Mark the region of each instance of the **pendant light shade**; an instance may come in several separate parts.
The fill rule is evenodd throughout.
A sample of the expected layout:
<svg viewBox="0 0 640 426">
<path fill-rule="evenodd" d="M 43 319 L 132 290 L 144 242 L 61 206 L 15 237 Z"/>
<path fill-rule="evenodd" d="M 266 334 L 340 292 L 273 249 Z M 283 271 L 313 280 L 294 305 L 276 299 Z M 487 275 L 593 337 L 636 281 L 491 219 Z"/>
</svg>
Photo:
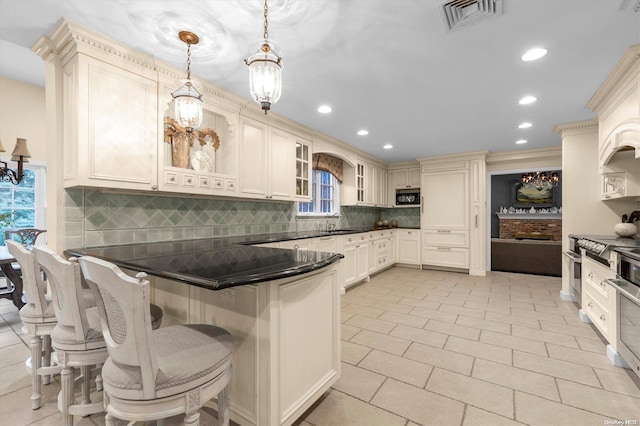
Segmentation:
<svg viewBox="0 0 640 426">
<path fill-rule="evenodd" d="M 202 109 L 203 106 L 202 95 L 196 88 L 190 77 L 191 53 L 190 48 L 192 44 L 196 44 L 200 41 L 197 35 L 188 31 L 183 31 L 179 32 L 179 39 L 187 44 L 187 78 L 179 88 L 171 94 L 174 98 L 175 116 L 175 120 L 190 133 L 201 126 L 203 114 Z"/>
<path fill-rule="evenodd" d="M 272 103 L 276 103 L 280 98 L 282 90 L 282 59 L 274 51 L 272 43 L 265 39 L 259 49 L 250 57 L 246 61 L 249 68 L 249 76 L 250 90 L 256 102 L 260 103 L 263 110 L 268 111 Z"/>
<path fill-rule="evenodd" d="M 202 122 L 203 113 L 202 115 L 203 103 L 202 96 L 195 87 L 191 80 L 186 80 L 183 85 L 178 88 L 172 95 L 174 97 L 175 117 L 176 121 L 189 132 L 199 128 Z"/>
<path fill-rule="evenodd" d="M 272 103 L 276 103 L 280 98 L 282 90 L 282 59 L 276 51 L 274 43 L 268 39 L 268 19 L 267 21 L 268 10 L 267 1 L 265 0 L 264 7 L 264 38 L 261 42 L 258 50 L 245 61 L 249 69 L 249 81 L 251 94 L 255 101 L 259 103 L 266 114 L 270 108 Z"/>
</svg>

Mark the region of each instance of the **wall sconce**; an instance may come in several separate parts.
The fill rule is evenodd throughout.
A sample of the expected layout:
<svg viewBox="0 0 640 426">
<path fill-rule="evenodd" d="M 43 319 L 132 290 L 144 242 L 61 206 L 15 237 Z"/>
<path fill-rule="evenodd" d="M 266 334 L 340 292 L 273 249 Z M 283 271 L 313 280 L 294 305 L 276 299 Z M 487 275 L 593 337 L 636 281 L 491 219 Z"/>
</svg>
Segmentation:
<svg viewBox="0 0 640 426">
<path fill-rule="evenodd" d="M 201 125 L 203 115 L 202 108 L 203 106 L 202 95 L 195 87 L 190 77 L 191 54 L 190 45 L 199 43 L 199 37 L 194 33 L 187 31 L 180 31 L 179 36 L 180 40 L 187 44 L 187 78 L 184 82 L 172 95 L 174 99 L 175 113 L 175 120 L 190 133 Z"/>
<path fill-rule="evenodd" d="M 260 103 L 266 115 L 272 103 L 276 103 L 280 99 L 282 88 L 282 59 L 275 51 L 274 43 L 268 39 L 268 9 L 267 0 L 264 1 L 264 29 L 263 40 L 255 53 L 245 60 L 249 69 L 250 79 L 250 91 L 256 102 Z"/>
<path fill-rule="evenodd" d="M 23 178 L 23 165 L 31 156 L 27 148 L 26 139 L 18 138 L 14 149 L 12 153 L 11 161 L 17 161 L 18 166 L 17 171 L 8 168 L 8 164 L 6 162 L 0 161 L 0 181 L 6 181 L 16 185 L 20 184 Z M 0 140 L 0 152 L 6 152 L 6 150 Z"/>
</svg>

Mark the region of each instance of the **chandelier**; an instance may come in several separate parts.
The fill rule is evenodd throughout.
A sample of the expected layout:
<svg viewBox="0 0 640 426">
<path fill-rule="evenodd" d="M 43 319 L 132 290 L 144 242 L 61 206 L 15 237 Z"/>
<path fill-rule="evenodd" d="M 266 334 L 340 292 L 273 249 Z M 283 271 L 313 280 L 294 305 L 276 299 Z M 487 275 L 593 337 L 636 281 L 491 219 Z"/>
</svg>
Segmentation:
<svg viewBox="0 0 640 426">
<path fill-rule="evenodd" d="M 539 191 L 546 190 L 550 190 L 558 186 L 559 180 L 559 174 L 555 171 L 551 171 L 549 172 L 543 172 L 527 173 L 522 176 L 522 182 L 524 187 L 528 187 L 537 189 Z"/>
<path fill-rule="evenodd" d="M 194 33 L 187 31 L 180 31 L 179 36 L 180 40 L 187 44 L 187 78 L 184 82 L 172 95 L 174 99 L 175 115 L 175 120 L 190 133 L 199 128 L 202 122 L 203 113 L 202 110 L 203 105 L 202 96 L 195 87 L 191 79 L 191 72 L 190 68 L 191 62 L 191 45 L 199 43 L 199 37 Z"/>
<path fill-rule="evenodd" d="M 7 162 L 0 161 L 0 181 L 6 181 L 16 185 L 20 184 L 24 176 L 23 171 L 23 166 L 31 156 L 26 145 L 26 139 L 21 138 L 17 138 L 16 145 L 12 153 L 11 161 L 17 161 L 18 166 L 17 171 L 9 168 Z M 3 146 L 0 140 L 0 152 L 7 152 Z"/>
<path fill-rule="evenodd" d="M 250 82 L 250 91 L 256 102 L 260 104 L 266 115 L 272 103 L 276 103 L 280 99 L 282 88 L 282 59 L 275 51 L 275 47 L 274 42 L 268 39 L 268 9 L 267 0 L 264 1 L 264 29 L 263 38 L 258 49 L 255 53 L 245 60 L 245 62 L 249 69 Z"/>
</svg>

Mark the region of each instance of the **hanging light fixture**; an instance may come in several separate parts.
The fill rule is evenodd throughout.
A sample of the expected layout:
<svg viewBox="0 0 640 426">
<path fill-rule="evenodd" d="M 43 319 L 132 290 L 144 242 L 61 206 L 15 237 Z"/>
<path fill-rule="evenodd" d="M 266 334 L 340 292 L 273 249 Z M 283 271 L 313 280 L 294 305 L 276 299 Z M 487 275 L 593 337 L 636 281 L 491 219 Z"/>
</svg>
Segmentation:
<svg viewBox="0 0 640 426">
<path fill-rule="evenodd" d="M 0 181 L 6 181 L 16 185 L 20 184 L 24 176 L 23 171 L 23 165 L 31 156 L 27 148 L 26 139 L 21 138 L 17 138 L 16 145 L 12 153 L 11 161 L 17 161 L 18 166 L 17 171 L 9 168 L 7 162 L 0 161 Z M 6 152 L 6 151 L 0 140 L 0 152 Z"/>
<path fill-rule="evenodd" d="M 555 170 L 550 172 L 544 172 L 528 173 L 523 175 L 522 178 L 523 186 L 535 188 L 539 191 L 552 189 L 558 186 L 559 180 L 559 175 Z"/>
<path fill-rule="evenodd" d="M 180 40 L 187 44 L 187 78 L 184 82 L 172 95 L 174 99 L 175 113 L 175 120 L 190 133 L 201 125 L 203 116 L 202 109 L 203 104 L 202 95 L 195 87 L 191 79 L 191 71 L 190 67 L 191 63 L 191 45 L 199 43 L 199 37 L 194 33 L 187 31 L 180 31 L 179 36 Z"/>
<path fill-rule="evenodd" d="M 272 103 L 276 103 L 280 99 L 282 88 L 282 58 L 276 53 L 274 42 L 268 39 L 268 9 L 267 0 L 264 1 L 264 30 L 263 39 L 257 51 L 244 61 L 249 68 L 250 84 L 250 91 L 255 100 L 260 104 L 266 115 Z"/>
</svg>

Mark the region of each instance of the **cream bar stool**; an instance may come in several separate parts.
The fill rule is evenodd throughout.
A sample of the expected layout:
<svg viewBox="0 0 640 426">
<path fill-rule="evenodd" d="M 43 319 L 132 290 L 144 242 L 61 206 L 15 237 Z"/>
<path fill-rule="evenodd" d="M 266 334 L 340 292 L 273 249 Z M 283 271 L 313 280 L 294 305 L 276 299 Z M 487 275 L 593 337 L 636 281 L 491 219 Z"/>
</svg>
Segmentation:
<svg viewBox="0 0 640 426">
<path fill-rule="evenodd" d="M 22 245 L 8 239 L 6 242 L 9 253 L 16 259 L 20 266 L 22 272 L 23 290 L 26 296 L 26 303 L 20 310 L 20 317 L 23 324 L 23 329 L 30 338 L 31 357 L 27 360 L 26 365 L 32 376 L 32 409 L 38 409 L 41 405 L 41 385 L 50 383 L 52 374 L 57 374 L 62 370 L 61 366 L 51 365 L 51 342 L 50 335 L 57 323 L 51 299 L 47 293 L 46 285 L 40 281 L 36 281 L 36 267 L 33 253 Z"/>
<path fill-rule="evenodd" d="M 59 364 L 63 367 L 61 373 L 61 391 L 58 397 L 58 408 L 63 414 L 65 425 L 73 425 L 73 415 L 84 416 L 104 411 L 103 400 L 91 403 L 90 390 L 91 368 L 105 362 L 109 354 L 101 330 L 97 307 L 87 307 L 84 300 L 80 267 L 76 261 L 67 261 L 48 248 L 33 246 L 36 266 L 43 271 L 52 290 L 54 312 L 57 319 L 57 324 L 51 333 L 52 345 L 56 352 Z M 75 402 L 75 370 L 78 366 L 81 370 L 81 375 L 78 379 L 81 384 L 81 401 Z M 96 389 L 101 389 L 99 375 L 96 379 Z M 35 272 L 36 280 L 43 276 L 41 272 Z"/>
<path fill-rule="evenodd" d="M 217 395 L 218 424 L 225 426 L 229 424 L 227 389 L 232 372 L 233 337 L 225 330 L 216 326 L 199 324 L 171 326 L 152 331 L 149 310 L 144 307 L 148 305 L 150 296 L 149 284 L 145 273 L 140 273 L 134 278 L 127 276 L 116 266 L 108 262 L 84 255 L 79 261 L 87 283 L 95 292 L 95 296 L 102 323 L 102 329 L 109 352 L 109 358 L 103 366 L 104 392 L 107 425 L 114 425 L 114 418 L 130 421 L 144 421 L 165 418 L 183 413 L 185 425 L 199 425 L 199 410 L 203 404 Z"/>
</svg>

